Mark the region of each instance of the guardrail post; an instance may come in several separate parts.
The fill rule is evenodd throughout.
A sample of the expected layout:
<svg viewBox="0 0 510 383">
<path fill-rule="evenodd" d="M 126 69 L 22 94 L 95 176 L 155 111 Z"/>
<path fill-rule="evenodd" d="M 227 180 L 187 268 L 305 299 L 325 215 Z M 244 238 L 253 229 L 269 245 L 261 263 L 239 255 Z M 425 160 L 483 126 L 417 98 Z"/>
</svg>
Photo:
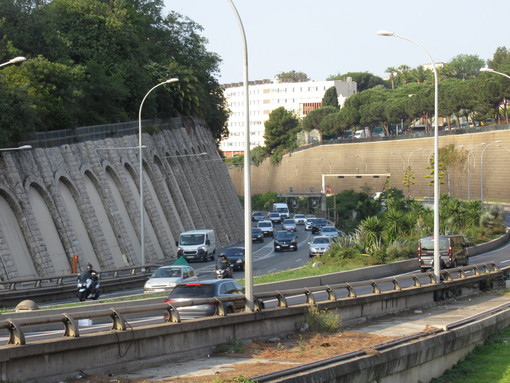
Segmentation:
<svg viewBox="0 0 510 383">
<path fill-rule="evenodd" d="M 400 291 L 401 289 L 401 287 L 397 279 L 393 279 L 392 281 L 393 283 L 393 290 Z"/>
<path fill-rule="evenodd" d="M 167 307 L 168 317 L 166 320 L 166 322 L 176 323 L 180 323 L 181 321 L 180 315 L 176 308 L 171 304 L 169 303 Z"/>
<path fill-rule="evenodd" d="M 75 320 L 72 316 L 66 313 L 62 313 L 63 317 L 62 320 L 64 324 L 65 328 L 63 336 L 66 337 L 79 337 L 79 328 L 76 321 Z"/>
<path fill-rule="evenodd" d="M 254 297 L 253 302 L 253 310 L 254 312 L 258 311 L 262 311 L 262 310 L 264 307 L 264 302 L 259 299 L 256 297 Z M 245 305 L 245 311 L 250 311 L 250 309 L 249 307 Z M 245 298 L 245 302 L 246 304 L 246 300 Z"/>
<path fill-rule="evenodd" d="M 277 291 L 278 307 L 280 307 L 287 308 L 288 306 L 287 300 L 281 292 Z"/>
<path fill-rule="evenodd" d="M 326 288 L 326 293 L 327 291 L 328 296 L 327 300 L 332 301 L 338 300 L 336 294 L 332 288 L 328 285 Z"/>
<path fill-rule="evenodd" d="M 111 316 L 112 320 L 112 330 L 123 331 L 127 330 L 126 329 L 126 322 L 122 315 L 119 312 L 112 308 L 112 312 Z"/>
<path fill-rule="evenodd" d="M 23 345 L 27 344 L 26 343 L 24 334 L 20 326 L 18 326 L 16 322 L 10 319 L 5 320 L 9 323 L 8 329 L 10 334 L 9 340 L 8 344 Z"/>
<path fill-rule="evenodd" d="M 412 276 L 413 280 L 413 286 L 416 287 L 420 287 L 422 286 L 421 282 L 420 282 L 418 277 L 415 275 Z"/>
<path fill-rule="evenodd" d="M 349 286 L 348 282 L 346 288 L 348 292 L 348 297 L 352 298 L 356 298 L 357 296 L 354 290 L 350 284 Z"/>
<path fill-rule="evenodd" d="M 216 314 L 220 316 L 226 316 L 227 314 L 224 303 L 218 299 L 216 297 L 215 301 L 216 307 Z"/>
<path fill-rule="evenodd" d="M 308 289 L 306 289 L 305 293 L 306 299 L 306 303 L 308 304 L 312 304 L 312 305 L 316 303 L 315 299 L 312 292 Z"/>
<path fill-rule="evenodd" d="M 372 280 L 371 282 L 372 288 L 372 294 L 380 294 L 381 292 L 379 287 L 376 282 Z"/>
<path fill-rule="evenodd" d="M 449 271 L 445 270 L 442 274 L 444 282 L 445 281 L 452 281 L 453 279 Z"/>
</svg>

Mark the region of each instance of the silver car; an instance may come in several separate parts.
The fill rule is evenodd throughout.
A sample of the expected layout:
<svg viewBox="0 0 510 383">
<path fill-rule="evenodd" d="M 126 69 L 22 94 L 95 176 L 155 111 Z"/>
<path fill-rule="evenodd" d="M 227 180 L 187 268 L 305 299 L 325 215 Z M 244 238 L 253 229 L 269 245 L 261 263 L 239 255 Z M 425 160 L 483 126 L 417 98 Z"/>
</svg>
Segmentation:
<svg viewBox="0 0 510 383">
<path fill-rule="evenodd" d="M 321 256 L 328 250 L 329 250 L 331 243 L 331 238 L 327 236 L 317 236 L 313 238 L 313 239 L 309 244 L 309 257 L 311 258 L 315 256 Z"/>
<path fill-rule="evenodd" d="M 325 226 L 321 228 L 319 235 L 322 236 L 327 236 L 333 239 L 337 238 L 343 235 L 344 234 L 333 226 Z"/>
<path fill-rule="evenodd" d="M 295 223 L 294 219 L 290 218 L 286 218 L 288 219 L 284 219 L 282 223 L 282 229 L 285 230 L 289 230 L 296 231 L 297 229 L 296 223 Z"/>
<path fill-rule="evenodd" d="M 170 291 L 178 284 L 198 281 L 199 280 L 194 270 L 191 266 L 179 265 L 174 265 L 170 266 L 164 266 L 157 269 L 155 271 L 147 281 L 144 286 L 144 293 L 152 293 Z"/>
</svg>

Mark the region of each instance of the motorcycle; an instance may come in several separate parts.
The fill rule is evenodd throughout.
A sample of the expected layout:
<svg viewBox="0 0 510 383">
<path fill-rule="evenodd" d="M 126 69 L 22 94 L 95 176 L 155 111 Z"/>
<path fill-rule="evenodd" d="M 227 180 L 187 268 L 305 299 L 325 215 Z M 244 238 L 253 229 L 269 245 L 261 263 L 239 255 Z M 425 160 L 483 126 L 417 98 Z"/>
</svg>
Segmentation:
<svg viewBox="0 0 510 383">
<path fill-rule="evenodd" d="M 219 268 L 215 269 L 216 279 L 232 278 L 233 276 L 233 274 L 231 266 L 225 266 L 227 267 Z"/>
<path fill-rule="evenodd" d="M 79 276 L 77 285 L 78 289 L 77 296 L 81 302 L 87 299 L 97 300 L 101 293 L 100 289 L 100 285 L 97 274 L 94 271 L 91 276 L 88 271 L 83 271 Z"/>
</svg>

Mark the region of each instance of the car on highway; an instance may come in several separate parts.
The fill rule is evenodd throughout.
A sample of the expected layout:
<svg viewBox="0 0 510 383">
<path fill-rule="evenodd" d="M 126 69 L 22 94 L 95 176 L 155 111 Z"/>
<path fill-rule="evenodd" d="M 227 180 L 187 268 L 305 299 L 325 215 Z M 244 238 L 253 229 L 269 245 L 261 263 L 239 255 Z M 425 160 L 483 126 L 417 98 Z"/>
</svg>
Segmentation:
<svg viewBox="0 0 510 383">
<path fill-rule="evenodd" d="M 315 219 L 312 225 L 311 230 L 312 234 L 318 234 L 322 228 L 323 227 L 329 225 L 329 223 L 326 219 L 322 218 L 319 218 Z"/>
<path fill-rule="evenodd" d="M 263 221 L 258 221 L 257 226 L 257 228 L 261 229 L 264 235 L 265 236 L 269 236 L 273 237 L 274 235 L 274 231 L 272 222 L 268 220 L 261 220 Z"/>
<path fill-rule="evenodd" d="M 332 241 L 332 239 L 328 236 L 315 236 L 312 241 L 308 242 L 309 246 L 309 257 L 311 258 L 317 256 L 321 256 L 330 248 Z"/>
<path fill-rule="evenodd" d="M 315 217 L 307 217 L 305 221 L 305 230 L 307 231 L 311 231 L 314 223 L 317 218 Z"/>
<path fill-rule="evenodd" d="M 340 238 L 338 237 L 343 236 L 343 233 L 335 227 L 333 226 L 326 226 L 322 227 L 319 233 L 320 236 L 327 236 L 333 239 Z"/>
<path fill-rule="evenodd" d="M 306 221 L 306 216 L 303 214 L 295 214 L 293 217 L 294 221 L 296 224 L 297 225 L 304 225 Z"/>
<path fill-rule="evenodd" d="M 296 231 L 297 229 L 296 223 L 295 223 L 294 219 L 290 218 L 289 218 L 282 220 L 282 229 L 285 230 L 289 230 Z"/>
<path fill-rule="evenodd" d="M 269 213 L 268 214 L 268 218 L 273 224 L 277 224 L 281 223 L 282 220 L 280 214 L 276 212 L 271 212 Z"/>
<path fill-rule="evenodd" d="M 261 212 L 253 212 L 252 215 L 252 221 L 256 222 L 257 221 L 264 220 L 265 218 L 263 213 Z"/>
<path fill-rule="evenodd" d="M 170 266 L 164 266 L 157 268 L 144 285 L 144 293 L 152 293 L 170 291 L 178 284 L 190 282 L 194 282 L 199 280 L 194 270 L 191 266 L 181 265 L 174 265 Z"/>
<path fill-rule="evenodd" d="M 438 239 L 439 247 L 440 268 L 454 268 L 460 265 L 466 266 L 469 265 L 469 258 L 467 249 L 469 245 L 463 235 L 440 235 Z M 434 269 L 434 254 L 435 244 L 434 237 L 430 236 L 428 237 L 423 237 L 418 240 L 418 261 L 421 271 L 425 272 L 430 269 Z"/>
<path fill-rule="evenodd" d="M 257 242 L 264 242 L 264 235 L 261 229 L 259 228 L 252 228 L 252 241 Z"/>
<path fill-rule="evenodd" d="M 289 250 L 298 251 L 297 236 L 292 230 L 280 230 L 275 234 L 274 243 L 274 251 L 277 252 Z"/>
<path fill-rule="evenodd" d="M 184 302 L 199 299 L 222 297 L 235 297 L 244 295 L 244 287 L 238 282 L 232 279 L 216 279 L 212 280 L 206 280 L 193 283 L 180 284 L 176 286 L 166 299 L 164 303 L 171 303 Z M 191 319 L 216 315 L 216 305 L 212 304 L 201 304 L 191 306 L 177 307 L 177 311 L 182 319 Z M 244 310 L 245 304 L 244 300 L 238 300 L 223 302 L 227 313 L 239 312 Z"/>
<path fill-rule="evenodd" d="M 223 252 L 226 256 L 227 258 L 230 262 L 233 269 L 233 271 L 244 271 L 245 269 L 245 248 L 243 247 L 228 247 L 230 248 L 226 248 Z"/>
</svg>

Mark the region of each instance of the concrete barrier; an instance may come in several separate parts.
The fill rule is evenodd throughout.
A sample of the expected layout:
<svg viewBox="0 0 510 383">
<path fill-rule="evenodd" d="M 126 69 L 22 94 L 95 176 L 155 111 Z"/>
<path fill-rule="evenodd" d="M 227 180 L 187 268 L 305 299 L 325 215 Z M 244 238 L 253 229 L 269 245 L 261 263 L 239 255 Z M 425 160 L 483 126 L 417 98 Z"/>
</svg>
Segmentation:
<svg viewBox="0 0 510 383">
<path fill-rule="evenodd" d="M 286 308 L 266 309 L 260 312 L 232 314 L 224 317 L 216 317 L 193 320 L 179 323 L 167 323 L 135 328 L 124 331 L 110 331 L 38 342 L 18 346 L 12 345 L 0 346 L 0 379 L 4 381 L 15 381 L 20 380 L 27 383 L 48 383 L 74 374 L 81 369 L 85 369 L 90 373 L 116 372 L 134 370 L 164 361 L 168 363 L 186 359 L 206 356 L 217 346 L 234 340 L 257 339 L 265 339 L 297 331 L 302 325 L 308 305 L 304 304 Z M 345 325 L 357 321 L 435 304 L 435 297 L 448 295 L 452 290 L 457 294 L 466 294 L 478 289 L 489 277 L 486 273 L 420 288 L 415 287 L 378 294 L 371 294 L 355 298 L 344 298 L 333 301 L 317 302 L 318 308 L 336 311 Z M 490 272 L 490 279 L 494 282 L 502 282 L 503 271 Z"/>
</svg>

